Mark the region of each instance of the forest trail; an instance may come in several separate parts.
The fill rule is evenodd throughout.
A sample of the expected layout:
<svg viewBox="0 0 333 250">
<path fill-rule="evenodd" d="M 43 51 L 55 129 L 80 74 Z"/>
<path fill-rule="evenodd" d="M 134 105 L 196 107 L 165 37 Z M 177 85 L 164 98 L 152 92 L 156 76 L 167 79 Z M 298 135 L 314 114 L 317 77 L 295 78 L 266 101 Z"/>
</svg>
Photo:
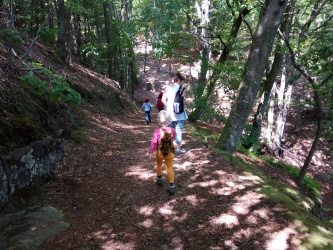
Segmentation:
<svg viewBox="0 0 333 250">
<path fill-rule="evenodd" d="M 55 181 L 48 183 L 46 187 L 49 194 L 47 203 L 64 213 L 64 220 L 71 225 L 69 229 L 44 244 L 43 249 L 180 249 L 297 249 L 297 241 L 305 236 L 297 232 L 295 224 L 288 218 L 287 213 L 283 207 L 270 201 L 254 190 L 262 184 L 260 178 L 241 171 L 231 159 L 222 158 L 193 138 L 185 130 L 184 139 L 184 147 L 188 152 L 183 155 L 176 155 L 174 165 L 176 192 L 172 197 L 167 192 L 167 175 L 163 171 L 164 183 L 162 188 L 155 184 L 155 161 L 147 161 L 151 136 L 156 126 L 157 110 L 153 111 L 151 124 L 146 126 L 143 112 L 139 111 L 124 116 L 115 120 L 87 108 L 88 120 L 83 129 L 86 135 L 85 144 L 78 145 L 70 141 L 64 141 L 64 159 L 56 168 Z"/>
<path fill-rule="evenodd" d="M 112 250 L 175 249 L 179 250 L 216 249 L 289 249 L 298 249 L 299 241 L 308 240 L 312 236 L 290 217 L 290 213 L 297 213 L 304 210 L 290 211 L 279 201 L 274 202 L 256 191 L 261 188 L 276 191 L 267 180 L 251 173 L 265 172 L 273 180 L 278 180 L 286 184 L 285 194 L 289 185 L 293 185 L 293 181 L 278 167 L 267 166 L 262 162 L 236 153 L 234 154 L 253 166 L 254 171 L 245 171 L 240 166 L 240 158 L 219 155 L 192 136 L 190 131 L 194 129 L 190 123 L 186 124 L 184 136 L 184 147 L 188 152 L 183 155 L 176 155 L 174 164 L 176 193 L 171 197 L 167 191 L 167 176 L 164 170 L 164 187 L 158 187 L 155 183 L 155 161 L 148 161 L 148 151 L 153 131 L 156 127 L 157 110 L 153 110 L 152 124 L 146 126 L 143 113 L 138 107 L 130 114 L 127 109 L 122 116 L 117 116 L 108 99 L 100 98 L 91 102 L 85 100 L 79 107 L 85 121 L 82 130 L 85 136 L 84 143 L 80 144 L 64 138 L 64 158 L 55 168 L 55 179 L 44 186 L 45 194 L 38 205 L 45 206 L 49 205 L 61 211 L 64 215 L 63 220 L 70 225 L 68 229 L 43 244 L 39 249 L 108 249 Z M 168 63 L 162 62 L 162 72 L 157 75 L 154 60 L 149 60 L 148 70 L 143 82 L 152 84 L 154 91 L 147 91 L 144 85 L 136 93 L 136 97 L 141 101 L 146 94 L 153 101 L 156 95 L 171 80 L 167 68 Z M 313 232 L 320 240 L 333 246 L 332 234 L 327 234 L 316 228 Z M 51 222 L 35 229 L 36 233 L 45 231 L 49 228 L 55 228 Z M 94 78 L 82 78 L 81 81 L 90 88 Z M 181 65 L 172 65 L 185 73 L 189 72 Z M 306 213 L 306 221 L 313 222 L 313 217 Z M 310 241 L 310 245 L 319 246 Z M 53 67 L 59 66 L 55 62 Z"/>
</svg>

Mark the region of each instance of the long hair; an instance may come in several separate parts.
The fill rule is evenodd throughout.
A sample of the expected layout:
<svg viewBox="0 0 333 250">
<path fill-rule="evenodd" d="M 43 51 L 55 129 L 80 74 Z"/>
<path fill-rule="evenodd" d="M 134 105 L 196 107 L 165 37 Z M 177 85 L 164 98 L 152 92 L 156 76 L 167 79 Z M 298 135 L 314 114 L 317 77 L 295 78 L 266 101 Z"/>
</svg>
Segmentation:
<svg viewBox="0 0 333 250">
<path fill-rule="evenodd" d="M 162 132 L 161 130 L 161 138 L 160 142 L 159 147 L 160 152 L 162 153 L 164 157 L 166 156 L 171 152 L 175 154 L 175 148 L 172 139 L 171 132 Z"/>
</svg>

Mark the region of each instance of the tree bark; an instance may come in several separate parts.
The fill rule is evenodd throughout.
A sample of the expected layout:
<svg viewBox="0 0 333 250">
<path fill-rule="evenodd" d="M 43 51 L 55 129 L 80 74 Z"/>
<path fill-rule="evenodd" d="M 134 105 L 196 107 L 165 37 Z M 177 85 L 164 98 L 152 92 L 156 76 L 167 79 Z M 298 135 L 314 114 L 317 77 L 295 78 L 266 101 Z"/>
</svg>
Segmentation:
<svg viewBox="0 0 333 250">
<path fill-rule="evenodd" d="M 63 61 L 66 61 L 66 58 L 68 54 L 66 48 L 66 42 L 65 38 L 66 34 L 65 17 L 65 5 L 64 0 L 61 0 L 58 6 L 58 26 L 59 30 L 58 35 L 58 51 L 59 55 Z"/>
<path fill-rule="evenodd" d="M 269 104 L 274 106 L 274 96 L 272 97 L 270 93 L 272 92 L 275 94 L 275 90 L 273 91 L 271 90 L 274 83 L 276 86 L 276 79 L 281 69 L 284 57 L 285 52 L 284 51 L 284 46 L 278 43 L 275 49 L 274 60 L 270 70 L 266 77 L 266 79 L 263 83 L 262 93 L 258 96 L 262 96 L 261 101 L 258 106 L 257 110 L 254 116 L 253 126 L 258 129 L 257 137 L 256 141 L 258 141 L 261 134 L 262 127 L 262 123 L 268 107 L 269 102 L 273 101 L 273 104 Z M 285 14 L 281 26 L 281 32 L 285 34 L 286 37 L 289 37 L 290 29 L 294 14 L 293 10 L 295 5 L 296 0 L 293 0 L 288 6 L 286 10 L 286 16 Z M 266 139 L 266 145 L 270 152 L 272 152 L 273 146 L 271 139 L 271 133 L 268 142 Z M 272 132 L 272 127 L 267 127 L 268 131 Z M 267 133 L 266 138 L 267 140 Z"/>
<path fill-rule="evenodd" d="M 280 36 L 285 39 L 284 40 L 289 51 L 291 56 L 291 60 L 293 67 L 301 73 L 310 83 L 314 92 L 314 96 L 315 106 L 317 117 L 317 128 L 316 135 L 308 155 L 301 169 L 301 171 L 296 181 L 299 185 L 301 184 L 304 178 L 311 161 L 315 151 L 317 148 L 323 128 L 322 108 L 321 104 L 321 100 L 319 90 L 321 86 L 323 86 L 326 80 L 331 78 L 331 76 L 330 76 L 324 80 L 321 84 L 316 84 L 314 79 L 309 75 L 304 67 L 302 67 L 296 63 L 296 57 L 294 52 L 290 45 L 288 40 L 280 33 Z"/>
<path fill-rule="evenodd" d="M 9 23 L 9 28 L 12 29 L 13 29 L 14 17 L 14 0 L 11 0 L 10 4 L 10 8 Z M 12 41 L 11 42 L 9 38 L 8 45 L 8 62 L 11 69 L 12 69 L 13 52 Z"/>
<path fill-rule="evenodd" d="M 234 40 L 237 36 L 239 30 L 242 23 L 242 18 L 249 13 L 249 9 L 244 9 L 239 13 L 238 17 L 234 19 L 232 28 L 230 32 L 230 36 L 231 38 L 229 42 L 225 46 L 225 47 L 222 52 L 217 63 L 214 68 L 213 72 L 208 81 L 200 97 L 200 99 L 197 103 L 197 105 L 194 110 L 193 110 L 189 116 L 189 121 L 194 122 L 198 119 L 202 113 L 207 102 L 215 87 L 216 82 L 221 71 L 221 66 L 227 59 L 232 48 L 232 47 Z"/>
<path fill-rule="evenodd" d="M 278 94 L 278 114 L 277 118 L 276 125 L 274 140 L 274 153 L 276 157 L 280 157 L 281 147 L 281 142 L 283 135 L 289 107 L 291 96 L 292 89 L 292 85 L 288 85 L 286 80 L 287 76 L 286 67 L 284 67 L 282 71 L 282 74 L 280 88 Z"/>
<path fill-rule="evenodd" d="M 108 61 L 108 75 L 110 79 L 112 76 L 112 59 L 111 61 L 112 54 L 111 49 L 110 32 L 110 27 L 109 23 L 110 19 L 108 12 L 108 4 L 105 0 L 103 3 L 104 17 L 105 24 L 106 40 L 108 48 L 108 55 L 107 53 Z"/>
<path fill-rule="evenodd" d="M 276 84 L 274 81 L 274 83 L 269 94 L 269 97 L 265 97 L 263 98 L 267 98 L 268 109 L 267 116 L 267 127 L 265 139 L 266 146 L 270 153 L 274 152 L 273 151 L 272 134 L 274 122 L 274 107 L 276 88 Z"/>
<path fill-rule="evenodd" d="M 216 146 L 221 149 L 230 153 L 234 152 L 236 148 L 248 117 L 251 111 L 259 89 L 268 58 L 271 52 L 276 32 L 281 22 L 281 18 L 286 8 L 286 2 L 281 0 L 266 0 L 263 7 L 262 7 L 258 23 L 247 62 L 245 68 L 240 86 L 238 90 L 238 95 L 231 110 L 230 114 L 220 137 L 217 142 Z"/>
<path fill-rule="evenodd" d="M 208 0 L 203 0 L 201 6 L 200 10 L 198 12 L 199 16 L 201 20 L 200 24 L 201 28 L 201 44 L 202 48 L 201 53 L 201 67 L 198 80 L 199 94 L 201 95 L 205 85 L 207 77 L 207 75 L 209 67 L 210 54 L 211 54 L 210 48 L 209 33 L 208 27 L 210 20 L 209 11 L 210 5 L 210 1 Z"/>
<path fill-rule="evenodd" d="M 322 111 L 319 90 L 313 83 L 312 85 L 314 93 L 315 106 L 317 117 L 317 129 L 315 138 L 312 144 L 311 148 L 305 161 L 302 167 L 299 175 L 297 178 L 297 182 L 300 186 L 304 178 L 311 161 L 319 143 L 321 135 L 323 128 Z"/>
</svg>

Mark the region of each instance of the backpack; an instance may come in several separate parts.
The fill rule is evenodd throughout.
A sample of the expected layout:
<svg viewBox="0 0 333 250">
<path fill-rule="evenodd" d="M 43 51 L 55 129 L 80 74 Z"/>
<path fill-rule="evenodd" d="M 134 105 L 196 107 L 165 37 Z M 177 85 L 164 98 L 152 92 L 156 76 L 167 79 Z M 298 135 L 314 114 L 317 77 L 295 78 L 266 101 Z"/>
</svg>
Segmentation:
<svg viewBox="0 0 333 250">
<path fill-rule="evenodd" d="M 175 114 L 180 114 L 184 112 L 184 97 L 183 93 L 184 91 L 184 87 L 183 89 L 181 84 L 180 86 L 176 93 L 174 100 L 173 106 L 173 110 Z"/>
<path fill-rule="evenodd" d="M 166 156 L 171 152 L 175 154 L 175 148 L 172 140 L 171 131 L 169 132 L 163 132 L 161 129 L 161 138 L 160 142 L 159 147 L 158 147 L 160 151 L 163 155 L 164 157 Z"/>
<path fill-rule="evenodd" d="M 164 109 L 164 105 L 162 101 L 162 98 L 158 98 L 157 101 L 157 105 L 156 103 L 158 110 L 163 110 Z"/>
</svg>

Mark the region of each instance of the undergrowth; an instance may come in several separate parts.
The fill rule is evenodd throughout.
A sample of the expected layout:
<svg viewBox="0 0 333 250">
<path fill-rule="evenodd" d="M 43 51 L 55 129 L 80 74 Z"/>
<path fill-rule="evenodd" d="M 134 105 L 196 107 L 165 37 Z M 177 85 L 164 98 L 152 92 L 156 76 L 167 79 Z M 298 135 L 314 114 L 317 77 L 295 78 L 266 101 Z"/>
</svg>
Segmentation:
<svg viewBox="0 0 333 250">
<path fill-rule="evenodd" d="M 256 154 L 252 151 L 244 148 L 241 143 L 237 146 L 237 151 L 249 157 L 259 159 L 267 163 L 280 168 L 290 176 L 294 180 L 297 178 L 301 170 L 297 168 L 280 161 L 278 161 L 272 157 L 265 156 Z M 209 146 L 208 141 L 210 140 L 217 141 L 219 137 L 218 135 L 215 135 L 208 131 L 200 128 L 196 126 L 193 126 L 189 128 L 190 133 L 201 141 L 204 145 Z M 315 197 L 320 197 L 320 183 L 311 177 L 306 175 L 303 180 L 302 185 Z"/>
<path fill-rule="evenodd" d="M 318 205 L 318 196 L 320 196 L 320 183 L 308 176 L 304 180 L 304 186 L 315 197 L 306 195 L 299 190 L 288 184 L 286 180 L 279 178 L 272 178 L 266 174 L 260 167 L 247 163 L 241 159 L 211 146 L 212 149 L 222 158 L 228 159 L 239 173 L 247 179 L 252 181 L 254 185 L 253 190 L 261 194 L 268 199 L 270 203 L 275 203 L 278 208 L 280 206 L 290 219 L 290 223 L 296 226 L 298 232 L 307 235 L 299 243 L 299 249 L 332 249 L 333 243 L 333 236 L 332 232 L 333 226 L 333 220 L 329 218 L 319 219 L 322 211 Z M 238 147 L 238 151 L 250 157 L 255 157 L 275 167 L 278 167 L 290 175 L 292 179 L 299 174 L 299 169 L 296 168 L 279 161 L 276 161 L 272 158 L 256 155 L 252 152 L 241 147 Z M 203 130 L 193 125 L 187 125 L 186 129 L 195 138 L 207 145 L 207 139 L 213 139 L 216 141 L 218 136 L 212 134 L 208 131 Z"/>
</svg>

